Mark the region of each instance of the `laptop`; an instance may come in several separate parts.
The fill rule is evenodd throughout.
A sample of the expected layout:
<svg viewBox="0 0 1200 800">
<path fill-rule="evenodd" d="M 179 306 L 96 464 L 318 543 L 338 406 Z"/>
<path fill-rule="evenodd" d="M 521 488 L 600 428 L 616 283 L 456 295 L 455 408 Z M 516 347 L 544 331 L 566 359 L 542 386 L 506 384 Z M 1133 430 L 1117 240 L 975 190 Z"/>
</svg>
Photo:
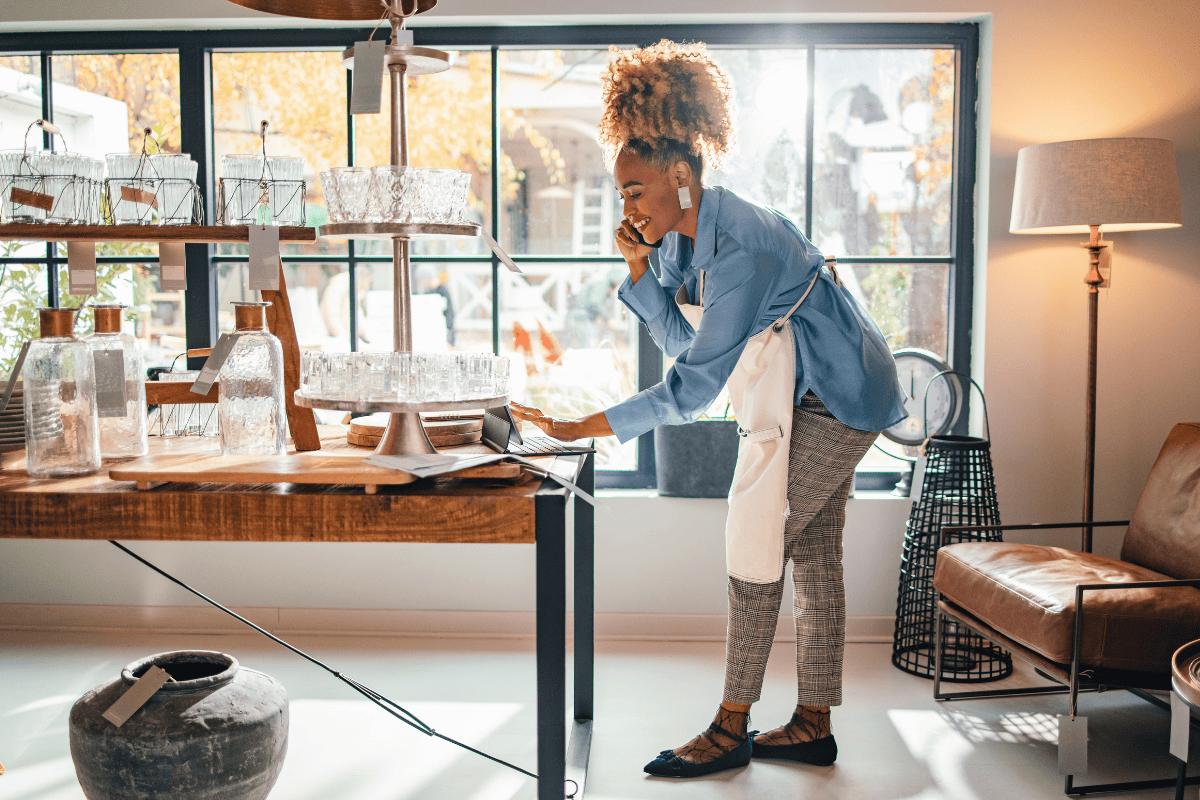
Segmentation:
<svg viewBox="0 0 1200 800">
<path fill-rule="evenodd" d="M 517 422 L 513 419 L 508 405 L 485 410 L 483 418 L 481 442 L 491 450 L 500 453 L 529 456 L 563 454 L 595 453 L 593 447 L 569 445 L 547 436 L 534 436 L 522 437 Z"/>
</svg>

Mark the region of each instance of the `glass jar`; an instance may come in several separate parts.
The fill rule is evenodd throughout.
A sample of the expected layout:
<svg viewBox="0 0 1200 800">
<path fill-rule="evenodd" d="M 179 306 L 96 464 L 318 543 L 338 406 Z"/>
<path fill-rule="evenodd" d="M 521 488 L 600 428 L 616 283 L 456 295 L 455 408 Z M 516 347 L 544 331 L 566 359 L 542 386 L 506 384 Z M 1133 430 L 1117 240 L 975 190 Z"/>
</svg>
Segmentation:
<svg viewBox="0 0 1200 800">
<path fill-rule="evenodd" d="M 28 475 L 37 478 L 81 475 L 97 471 L 100 466 L 100 455 L 94 369 L 91 346 L 73 335 L 74 309 L 39 308 L 41 337 L 32 341 L 23 367 L 27 465 Z"/>
<path fill-rule="evenodd" d="M 234 303 L 237 341 L 219 373 L 219 424 L 223 455 L 276 455 L 285 453 L 286 414 L 283 383 L 283 353 L 280 341 L 267 330 L 265 310 L 269 303 Z"/>
<path fill-rule="evenodd" d="M 124 306 L 117 304 L 96 304 L 94 308 L 95 332 L 83 340 L 92 348 L 95 369 L 100 449 L 102 458 L 120 458 L 146 455 L 148 451 L 146 393 L 142 354 L 134 337 L 121 331 Z M 107 375 L 106 370 L 115 370 Z"/>
</svg>

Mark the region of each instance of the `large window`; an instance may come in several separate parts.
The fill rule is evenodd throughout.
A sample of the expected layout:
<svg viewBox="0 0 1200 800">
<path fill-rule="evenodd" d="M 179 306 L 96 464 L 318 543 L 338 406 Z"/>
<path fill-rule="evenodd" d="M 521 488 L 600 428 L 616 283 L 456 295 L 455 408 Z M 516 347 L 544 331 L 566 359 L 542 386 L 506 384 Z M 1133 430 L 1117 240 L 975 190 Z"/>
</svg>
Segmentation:
<svg viewBox="0 0 1200 800">
<path fill-rule="evenodd" d="M 513 396 L 566 416 L 597 411 L 660 380 L 665 362 L 643 329 L 615 298 L 626 269 L 611 240 L 621 209 L 596 141 L 602 76 L 612 44 L 624 46 L 666 39 L 705 41 L 733 79 L 739 111 L 739 145 L 729 163 L 705 179 L 784 212 L 828 255 L 838 256 L 841 277 L 881 326 L 892 347 L 922 346 L 968 372 L 977 29 L 970 25 L 880 25 L 732 26 L 418 29 L 417 43 L 450 51 L 450 71 L 409 79 L 410 164 L 461 169 L 473 175 L 468 213 L 495 236 L 523 269 L 519 275 L 505 270 L 477 240 L 418 241 L 413 245 L 414 343 L 421 350 L 487 350 L 514 357 Z M 207 213 L 216 208 L 223 157 L 260 149 L 259 121 L 269 120 L 268 152 L 304 158 L 308 225 L 326 221 L 318 173 L 333 166 L 387 164 L 389 131 L 387 115 L 351 117 L 346 104 L 350 82 L 339 52 L 368 30 L 307 30 L 138 32 L 139 54 L 124 53 L 131 37 L 122 33 L 0 34 L 0 148 L 18 147 L 26 124 L 47 115 L 67 130 L 68 146 L 97 155 L 140 147 L 143 127 L 158 127 L 164 148 L 191 153 L 201 164 Z M 285 270 L 302 349 L 388 349 L 391 341 L 391 254 L 387 242 L 324 241 L 284 247 Z M 157 291 L 156 247 L 130 244 L 102 254 L 108 293 L 132 305 L 131 324 L 159 364 L 231 327 L 230 301 L 247 297 L 244 246 L 188 246 L 188 297 Z M 63 251 L 55 246 L 10 244 L 0 255 L 1 371 L 14 350 L 20 307 L 80 301 L 65 295 Z M 632 443 L 602 442 L 597 480 L 601 486 L 652 486 L 654 474 L 652 436 Z M 864 472 L 899 472 L 899 463 L 879 454 L 866 460 Z"/>
</svg>

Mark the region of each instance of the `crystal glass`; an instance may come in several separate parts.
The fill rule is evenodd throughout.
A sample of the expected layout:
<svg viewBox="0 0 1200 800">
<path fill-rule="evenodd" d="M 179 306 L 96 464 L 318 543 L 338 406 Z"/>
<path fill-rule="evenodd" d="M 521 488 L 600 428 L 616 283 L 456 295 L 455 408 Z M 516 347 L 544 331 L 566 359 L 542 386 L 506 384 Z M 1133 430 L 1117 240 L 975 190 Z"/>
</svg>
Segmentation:
<svg viewBox="0 0 1200 800">
<path fill-rule="evenodd" d="M 135 338 L 127 333 L 96 332 L 83 339 L 94 352 L 121 351 L 123 359 L 126 400 L 123 415 L 98 417 L 100 450 L 102 458 L 142 456 L 148 453 L 146 389 L 142 355 Z"/>
<path fill-rule="evenodd" d="M 147 199 L 147 195 L 156 196 L 158 189 L 156 174 L 151 167 L 148 158 L 139 153 L 118 153 L 105 156 L 109 178 L 110 200 L 115 224 L 152 224 L 152 205 L 138 200 Z M 137 195 L 137 199 L 127 199 L 125 190 L 131 192 L 146 193 Z"/>
<path fill-rule="evenodd" d="M 46 214 L 44 209 L 15 202 L 11 197 L 11 192 L 14 188 L 34 192 L 43 192 L 41 173 L 41 151 L 7 150 L 0 152 L 0 177 L 2 193 L 2 207 L 3 217 L 12 222 L 40 222 L 45 220 Z"/>
<path fill-rule="evenodd" d="M 283 382 L 283 351 L 279 340 L 265 329 L 238 330 L 238 338 L 219 375 L 219 413 L 222 455 L 279 455 L 285 452 L 286 417 Z M 236 304 L 241 305 L 267 305 L 263 304 Z"/>
<path fill-rule="evenodd" d="M 507 394 L 511 360 L 507 357 L 501 356 L 495 358 L 493 366 L 493 389 L 492 394 L 496 396 Z"/>
<path fill-rule="evenodd" d="M 226 181 L 223 185 L 225 193 L 226 207 L 225 220 L 227 224 L 248 224 L 256 221 L 256 212 L 261 191 L 257 183 L 264 177 L 265 163 L 262 154 L 233 154 L 221 156 L 222 172 Z"/>
<path fill-rule="evenodd" d="M 198 165 L 188 154 L 157 154 L 149 157 L 151 169 L 162 180 L 158 195 L 159 211 L 159 223 L 166 225 L 192 223 L 192 213 L 196 190 L 196 180 Z"/>
<path fill-rule="evenodd" d="M 472 178 L 471 174 L 460 172 L 453 178 L 448 205 L 449 211 L 447 222 L 460 223 L 464 221 L 465 210 Z"/>
<path fill-rule="evenodd" d="M 322 353 L 315 351 L 302 351 L 300 355 L 301 363 L 301 370 L 299 391 L 303 396 L 317 397 L 321 396 L 322 376 Z"/>
<path fill-rule="evenodd" d="M 330 223 L 340 223 L 346 221 L 342 204 L 338 193 L 337 184 L 332 171 L 326 171 L 319 174 L 328 217 Z"/>
<path fill-rule="evenodd" d="M 408 352 L 394 354 L 396 396 L 397 402 L 414 402 L 418 397 L 414 387 L 415 381 L 413 370 L 413 354 Z"/>
<path fill-rule="evenodd" d="M 51 209 L 46 215 L 46 222 L 61 224 L 70 224 L 77 221 L 76 202 L 74 179 L 78 157 L 67 153 L 44 153 L 40 159 L 40 165 L 43 175 L 43 192 L 53 199 Z"/>
<path fill-rule="evenodd" d="M 426 172 L 424 189 L 425 193 L 423 198 L 426 214 L 429 222 L 438 223 L 445 223 L 450 221 L 452 214 L 452 197 L 454 190 L 454 180 L 461 174 L 458 170 L 446 169 L 431 169 Z"/>
<path fill-rule="evenodd" d="M 23 367 L 27 470 L 30 477 L 41 478 L 87 474 L 98 470 L 101 462 L 92 349 L 88 344 L 73 336 L 39 338 L 32 341 Z"/>
<path fill-rule="evenodd" d="M 377 213 L 373 199 L 371 170 L 366 168 L 352 167 L 332 169 L 337 185 L 337 192 L 342 204 L 342 208 L 347 222 L 364 222 Z"/>
<path fill-rule="evenodd" d="M 379 213 L 381 221 L 395 223 L 409 222 L 410 210 L 408 179 L 410 168 L 403 166 L 381 166 L 372 168 L 372 188 L 379 204 Z"/>
<path fill-rule="evenodd" d="M 300 224 L 304 200 L 302 186 L 304 171 L 304 162 L 302 158 L 269 156 L 267 160 L 267 177 L 274 182 L 270 186 L 269 200 L 274 222 L 280 226 Z"/>
</svg>

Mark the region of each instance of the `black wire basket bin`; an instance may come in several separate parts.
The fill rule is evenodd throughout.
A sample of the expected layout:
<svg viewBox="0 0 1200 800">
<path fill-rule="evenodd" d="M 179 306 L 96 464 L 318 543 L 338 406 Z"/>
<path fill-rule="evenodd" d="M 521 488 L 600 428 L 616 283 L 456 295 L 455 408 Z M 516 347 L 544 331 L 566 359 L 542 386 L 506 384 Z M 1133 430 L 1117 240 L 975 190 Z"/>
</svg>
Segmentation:
<svg viewBox="0 0 1200 800">
<path fill-rule="evenodd" d="M 933 679 L 935 670 L 935 595 L 933 577 L 941 532 L 944 527 L 1001 524 L 990 452 L 990 429 L 982 390 L 971 380 L 984 403 L 985 438 L 953 435 L 932 435 L 925 444 L 926 467 L 918 501 L 914 503 L 907 526 L 900 573 L 892 658 L 894 666 L 913 675 Z M 954 622 L 946 621 L 943 635 L 942 681 L 966 683 L 1000 680 L 1013 674 L 1012 655 Z M 947 535 L 947 544 L 968 541 L 1001 541 L 1001 534 L 997 531 Z M 940 372 L 930 383 L 947 374 L 965 375 L 951 371 Z"/>
</svg>

